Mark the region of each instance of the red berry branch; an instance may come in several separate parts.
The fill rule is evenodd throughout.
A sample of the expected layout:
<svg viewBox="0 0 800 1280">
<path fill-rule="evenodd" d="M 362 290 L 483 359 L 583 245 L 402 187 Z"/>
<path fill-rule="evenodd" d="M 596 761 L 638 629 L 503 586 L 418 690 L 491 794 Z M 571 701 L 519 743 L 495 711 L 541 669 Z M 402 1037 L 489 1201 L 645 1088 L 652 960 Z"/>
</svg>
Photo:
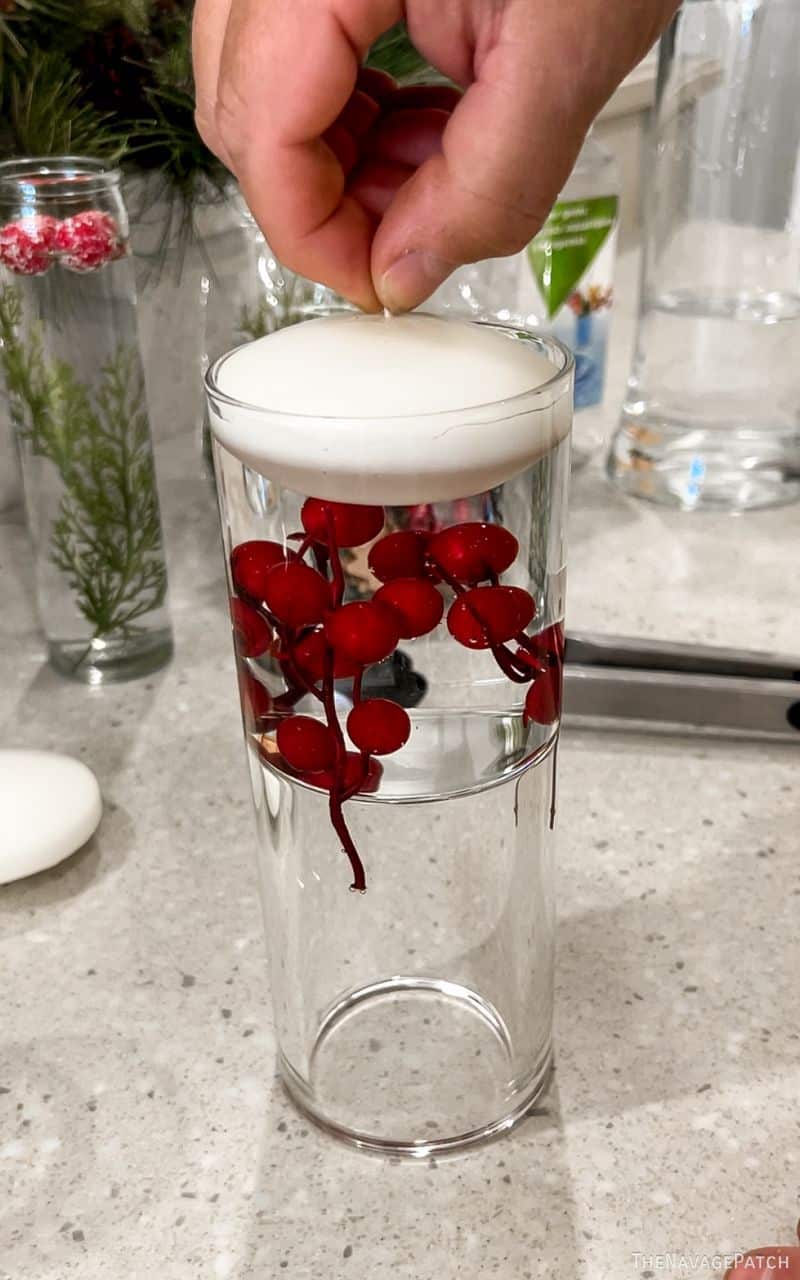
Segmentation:
<svg viewBox="0 0 800 1280">
<path fill-rule="evenodd" d="M 519 548 L 516 538 L 502 526 L 467 521 L 432 534 L 411 529 L 382 535 L 386 516 L 382 507 L 328 502 L 308 498 L 301 511 L 302 532 L 290 535 L 294 550 L 269 541 L 248 541 L 233 548 L 231 616 L 240 660 L 272 653 L 281 667 L 287 690 L 274 700 L 246 667 L 240 664 L 240 689 L 246 719 L 252 728 L 274 727 L 278 757 L 268 757 L 291 775 L 329 792 L 330 819 L 352 867 L 354 890 L 365 891 L 365 871 L 344 817 L 343 804 L 357 794 L 376 790 L 382 773 L 377 757 L 398 752 L 410 738 L 411 722 L 405 708 L 387 699 L 362 697 L 365 669 L 392 656 L 400 640 L 422 637 L 440 626 L 445 610 L 442 583 L 454 593 L 446 624 L 455 641 L 472 650 L 490 650 L 503 673 L 515 683 L 529 684 L 523 715 L 524 723 L 554 724 L 559 719 L 564 641 L 560 623 L 532 637 L 526 632 L 535 615 L 535 601 L 525 589 L 501 584 L 500 577 L 515 561 Z M 371 598 L 346 603 L 341 551 L 370 544 L 368 568 L 381 584 Z M 352 679 L 352 707 L 346 722 L 347 735 L 356 750 L 350 751 L 335 706 L 335 681 Z M 307 693 L 319 702 L 325 720 L 293 711 Z M 303 559 L 310 551 L 316 568 Z"/>
</svg>

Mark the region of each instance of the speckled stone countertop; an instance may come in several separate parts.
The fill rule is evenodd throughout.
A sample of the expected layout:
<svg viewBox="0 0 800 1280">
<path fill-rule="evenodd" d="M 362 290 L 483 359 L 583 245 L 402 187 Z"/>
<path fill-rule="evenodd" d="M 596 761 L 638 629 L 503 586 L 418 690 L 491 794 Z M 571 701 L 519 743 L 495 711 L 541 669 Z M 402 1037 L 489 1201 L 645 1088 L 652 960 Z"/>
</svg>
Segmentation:
<svg viewBox="0 0 800 1280">
<path fill-rule="evenodd" d="M 253 856 L 254 842 L 212 497 L 190 440 L 165 442 L 159 460 L 169 542 L 177 652 L 171 667 L 150 680 L 95 692 L 63 682 L 45 666 L 28 591 L 28 553 L 22 527 L 9 515 L 0 526 L 0 738 L 4 744 L 59 748 L 85 758 L 101 779 L 107 810 L 96 838 L 60 869 L 0 890 L 0 1275 L 5 1280 L 362 1280 L 492 1276 L 522 1280 L 618 1280 L 680 1271 L 681 1257 L 710 1275 L 716 1255 L 791 1239 L 798 1214 L 800 1057 L 800 864 L 798 860 L 798 748 L 566 730 L 561 754 L 560 913 L 556 1076 L 542 1109 L 510 1137 L 452 1162 L 406 1164 L 360 1156 L 324 1136 L 293 1110 L 274 1077 L 274 1042 Z M 575 478 L 572 515 L 570 623 L 578 627 L 788 650 L 797 647 L 799 507 L 733 519 L 684 517 L 624 500 L 608 490 L 597 465 Z M 615 401 L 625 369 L 631 328 L 624 315 L 617 329 L 609 401 Z"/>
</svg>

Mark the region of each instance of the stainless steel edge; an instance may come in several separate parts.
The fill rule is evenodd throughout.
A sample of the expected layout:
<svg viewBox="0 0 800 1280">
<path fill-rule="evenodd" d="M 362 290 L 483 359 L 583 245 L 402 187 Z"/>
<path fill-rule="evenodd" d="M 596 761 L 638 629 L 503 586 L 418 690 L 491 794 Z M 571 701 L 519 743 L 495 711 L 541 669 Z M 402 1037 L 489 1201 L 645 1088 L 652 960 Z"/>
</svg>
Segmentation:
<svg viewBox="0 0 800 1280">
<path fill-rule="evenodd" d="M 583 721 L 614 723 L 621 727 L 652 727 L 668 730 L 776 739 L 800 744 L 800 684 L 789 681 L 589 666 L 566 663 L 564 670 L 564 720 L 566 726 Z"/>
<path fill-rule="evenodd" d="M 796 681 L 800 692 L 800 657 L 709 646 L 681 644 L 593 633 L 567 632 L 566 662 L 578 665 L 674 672 Z"/>
</svg>

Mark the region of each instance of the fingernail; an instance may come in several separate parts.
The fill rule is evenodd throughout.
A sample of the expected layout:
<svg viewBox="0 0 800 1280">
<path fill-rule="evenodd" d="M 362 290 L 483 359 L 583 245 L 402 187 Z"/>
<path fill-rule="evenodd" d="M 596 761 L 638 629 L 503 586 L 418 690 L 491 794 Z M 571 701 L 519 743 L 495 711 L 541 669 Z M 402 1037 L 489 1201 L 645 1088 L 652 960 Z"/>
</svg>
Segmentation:
<svg viewBox="0 0 800 1280">
<path fill-rule="evenodd" d="M 448 277 L 455 269 L 455 264 L 450 263 L 427 251 L 408 251 L 395 261 L 381 278 L 377 292 L 383 305 L 393 312 L 402 312 L 411 310 L 431 295 Z"/>
</svg>

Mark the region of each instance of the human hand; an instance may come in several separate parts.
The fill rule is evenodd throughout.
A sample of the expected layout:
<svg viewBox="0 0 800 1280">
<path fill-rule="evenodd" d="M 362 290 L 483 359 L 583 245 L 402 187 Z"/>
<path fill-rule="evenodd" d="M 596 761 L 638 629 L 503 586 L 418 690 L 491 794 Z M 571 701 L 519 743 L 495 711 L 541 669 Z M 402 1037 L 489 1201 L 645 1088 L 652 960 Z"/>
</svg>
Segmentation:
<svg viewBox="0 0 800 1280">
<path fill-rule="evenodd" d="M 193 25 L 198 128 L 207 143 L 237 176 L 249 205 L 276 255 L 295 272 L 325 283 L 366 309 L 407 310 L 419 304 L 460 264 L 519 251 L 539 229 L 570 172 L 592 120 L 630 69 L 640 60 L 679 5 L 674 0 L 371 0 L 197 0 Z M 403 16 L 419 53 L 465 91 L 440 87 L 397 89 L 389 77 L 360 66 L 373 41 Z"/>
</svg>

